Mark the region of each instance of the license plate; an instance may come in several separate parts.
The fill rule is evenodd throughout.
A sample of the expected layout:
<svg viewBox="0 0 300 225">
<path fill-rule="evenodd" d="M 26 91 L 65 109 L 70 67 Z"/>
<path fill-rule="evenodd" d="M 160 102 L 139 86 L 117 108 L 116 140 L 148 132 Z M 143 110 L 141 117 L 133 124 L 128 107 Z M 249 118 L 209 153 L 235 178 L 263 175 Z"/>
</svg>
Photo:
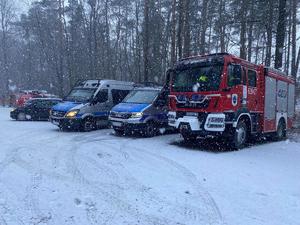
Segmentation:
<svg viewBox="0 0 300 225">
<path fill-rule="evenodd" d="M 111 124 L 115 127 L 122 127 L 122 123 L 120 122 L 114 122 Z"/>
</svg>

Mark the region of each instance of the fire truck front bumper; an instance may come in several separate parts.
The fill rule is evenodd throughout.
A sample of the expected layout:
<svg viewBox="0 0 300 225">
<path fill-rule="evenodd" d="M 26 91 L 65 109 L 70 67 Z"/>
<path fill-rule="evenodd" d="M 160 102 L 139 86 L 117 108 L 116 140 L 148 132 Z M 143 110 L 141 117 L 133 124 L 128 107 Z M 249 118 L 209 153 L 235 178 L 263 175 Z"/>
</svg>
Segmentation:
<svg viewBox="0 0 300 225">
<path fill-rule="evenodd" d="M 169 122 L 169 126 L 173 127 L 180 130 L 182 132 L 190 132 L 194 133 L 203 134 L 205 135 L 211 133 L 221 133 L 225 131 L 225 114 L 219 113 L 212 113 L 208 114 L 204 117 L 199 118 L 196 114 L 194 115 L 187 115 L 182 117 L 178 117 L 176 116 L 176 112 L 169 112 L 168 117 Z"/>
</svg>

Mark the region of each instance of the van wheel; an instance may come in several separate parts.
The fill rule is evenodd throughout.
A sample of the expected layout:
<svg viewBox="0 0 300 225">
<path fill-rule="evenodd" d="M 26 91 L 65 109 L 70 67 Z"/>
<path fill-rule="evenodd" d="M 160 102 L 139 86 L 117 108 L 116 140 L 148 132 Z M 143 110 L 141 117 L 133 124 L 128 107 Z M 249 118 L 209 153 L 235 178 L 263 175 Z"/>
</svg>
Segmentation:
<svg viewBox="0 0 300 225">
<path fill-rule="evenodd" d="M 150 122 L 147 123 L 146 126 L 144 133 L 145 137 L 149 138 L 154 137 L 156 133 L 156 129 L 154 123 L 150 121 Z"/>
<path fill-rule="evenodd" d="M 275 136 L 275 140 L 279 141 L 282 140 L 286 139 L 287 136 L 286 125 L 283 119 L 281 119 L 278 125 L 277 130 Z"/>
<path fill-rule="evenodd" d="M 244 147 L 248 139 L 248 131 L 246 123 L 243 121 L 239 121 L 236 128 L 234 135 L 232 146 L 235 149 L 240 149 Z"/>
<path fill-rule="evenodd" d="M 18 121 L 25 121 L 26 120 L 26 116 L 25 113 L 18 113 L 17 118 Z"/>
<path fill-rule="evenodd" d="M 94 118 L 87 118 L 83 121 L 82 126 L 82 131 L 85 132 L 90 132 L 94 130 L 95 130 L 96 126 L 96 120 L 95 122 Z"/>
<path fill-rule="evenodd" d="M 122 130 L 120 130 L 114 129 L 115 135 L 118 136 L 123 136 L 125 132 Z"/>
</svg>

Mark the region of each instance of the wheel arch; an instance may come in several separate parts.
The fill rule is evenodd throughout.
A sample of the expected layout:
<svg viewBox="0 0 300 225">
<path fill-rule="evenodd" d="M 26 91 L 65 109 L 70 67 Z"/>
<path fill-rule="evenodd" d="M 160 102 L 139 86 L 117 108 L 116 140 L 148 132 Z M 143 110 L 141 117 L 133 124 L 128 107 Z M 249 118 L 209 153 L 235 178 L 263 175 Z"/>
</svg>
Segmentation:
<svg viewBox="0 0 300 225">
<path fill-rule="evenodd" d="M 83 115 L 80 117 L 84 120 L 88 118 L 93 118 L 94 120 L 95 116 L 94 115 L 90 113 L 87 113 Z"/>
<path fill-rule="evenodd" d="M 276 129 L 278 129 L 278 127 L 281 121 L 283 121 L 285 125 L 286 130 L 288 128 L 287 125 L 288 127 L 287 118 L 287 113 L 277 113 L 276 118 Z"/>
<path fill-rule="evenodd" d="M 233 127 L 235 127 L 236 128 L 238 123 L 240 122 L 238 121 L 244 121 L 246 124 L 248 128 L 250 133 L 252 132 L 252 119 L 250 114 L 248 113 L 241 113 L 237 118 L 235 122 L 233 123 Z"/>
</svg>

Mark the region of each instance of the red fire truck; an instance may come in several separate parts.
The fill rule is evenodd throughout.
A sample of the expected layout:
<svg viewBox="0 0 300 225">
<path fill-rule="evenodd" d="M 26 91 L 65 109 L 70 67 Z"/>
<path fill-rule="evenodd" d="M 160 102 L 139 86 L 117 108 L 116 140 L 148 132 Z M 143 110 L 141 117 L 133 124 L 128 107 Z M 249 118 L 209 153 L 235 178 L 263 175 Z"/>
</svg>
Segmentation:
<svg viewBox="0 0 300 225">
<path fill-rule="evenodd" d="M 234 148 L 238 149 L 243 147 L 250 138 L 254 138 L 261 135 L 268 135 L 278 140 L 286 138 L 287 130 L 291 128 L 294 116 L 295 88 L 295 81 L 281 71 L 269 68 L 262 65 L 256 65 L 230 54 L 223 53 L 186 58 L 179 61 L 168 72 L 168 82 L 170 86 L 170 100 L 169 125 L 179 129 L 185 141 L 191 141 L 196 139 L 197 137 L 220 136 L 231 142 Z"/>
</svg>

